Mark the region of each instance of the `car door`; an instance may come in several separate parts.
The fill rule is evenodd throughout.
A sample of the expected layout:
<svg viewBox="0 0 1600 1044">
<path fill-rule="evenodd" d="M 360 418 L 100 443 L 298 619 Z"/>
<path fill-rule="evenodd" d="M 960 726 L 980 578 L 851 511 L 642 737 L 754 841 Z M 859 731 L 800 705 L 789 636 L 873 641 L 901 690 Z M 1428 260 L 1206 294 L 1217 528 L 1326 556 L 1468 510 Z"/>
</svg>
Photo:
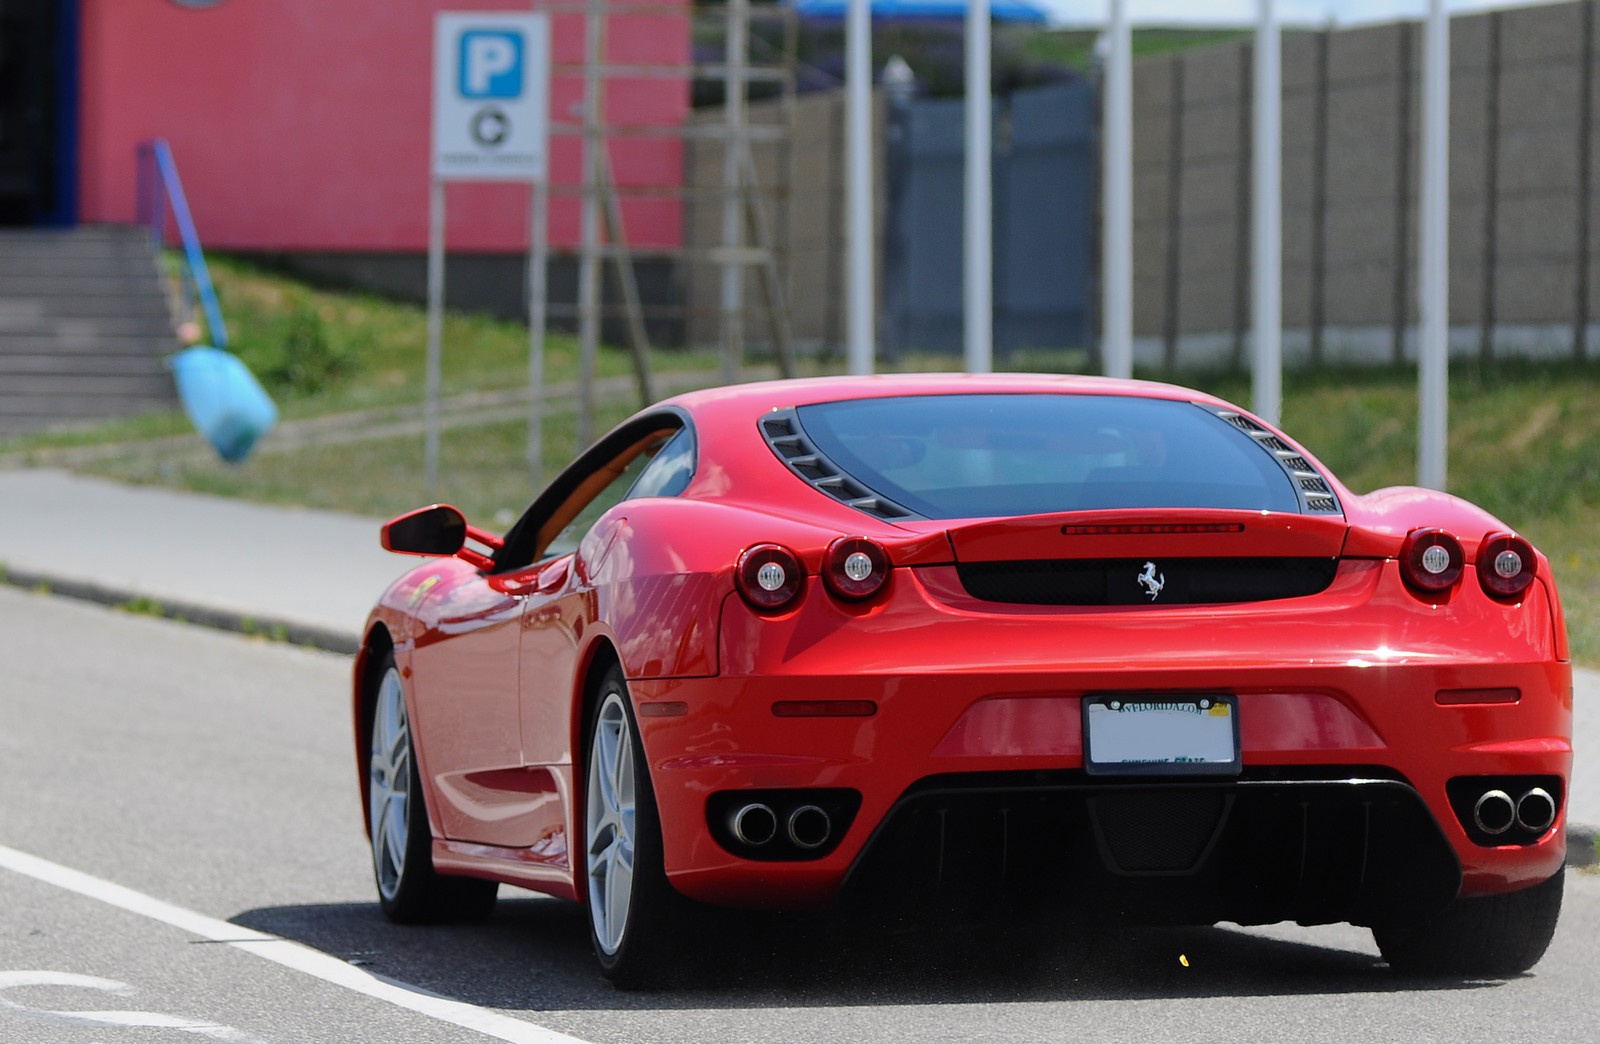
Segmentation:
<svg viewBox="0 0 1600 1044">
<path fill-rule="evenodd" d="M 557 496 L 541 498 L 508 537 L 507 564 L 524 554 L 534 559 L 518 571 L 532 579 L 521 604 L 519 642 L 519 728 L 523 782 L 530 799 L 527 816 L 518 818 L 519 846 L 529 848 L 535 859 L 565 865 L 567 799 L 573 791 L 571 739 L 583 634 L 594 621 L 594 578 L 626 516 L 619 506 L 684 424 L 679 415 L 667 412 L 615 434 L 577 462 L 551 484 Z"/>
<path fill-rule="evenodd" d="M 432 805 L 445 838 L 494 845 L 515 845 L 525 832 L 516 825 L 527 802 L 520 786 L 521 766 L 518 672 L 518 641 L 524 600 L 535 579 L 525 570 L 487 578 L 474 573 L 441 583 L 423 609 L 429 628 L 417 641 L 410 662 L 417 734 L 426 739 L 419 754 L 419 769 L 431 779 Z"/>
</svg>

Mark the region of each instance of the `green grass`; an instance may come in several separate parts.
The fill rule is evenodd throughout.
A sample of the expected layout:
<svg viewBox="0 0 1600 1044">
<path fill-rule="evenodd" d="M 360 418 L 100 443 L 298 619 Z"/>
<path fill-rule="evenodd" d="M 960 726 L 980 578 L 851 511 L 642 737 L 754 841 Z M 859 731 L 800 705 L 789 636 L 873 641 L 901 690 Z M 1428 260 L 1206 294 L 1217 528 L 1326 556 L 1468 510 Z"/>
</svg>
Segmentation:
<svg viewBox="0 0 1600 1044">
<path fill-rule="evenodd" d="M 1017 26 L 997 28 L 996 40 L 1012 43 L 1026 59 L 1041 64 L 1065 67 L 1086 74 L 1094 67 L 1095 49 L 1101 31 L 1086 29 L 1041 29 Z M 1130 34 L 1132 52 L 1135 58 L 1158 55 L 1251 37 L 1252 30 L 1216 29 L 1175 29 L 1154 27 L 1134 30 Z"/>
<path fill-rule="evenodd" d="M 231 466 L 213 458 L 189 455 L 174 459 L 140 455 L 105 461 L 86 469 L 103 476 L 136 483 L 153 484 L 256 501 L 351 512 L 375 518 L 390 517 L 433 500 L 455 503 L 473 520 L 491 529 L 508 527 L 536 493 L 525 466 L 526 422 L 515 421 L 444 430 L 441 434 L 439 487 L 431 497 L 424 487 L 424 449 L 422 436 L 301 448 L 293 451 L 258 455 L 242 466 Z M 546 416 L 543 460 L 546 479 L 572 459 L 577 450 L 575 414 L 566 409 Z M 632 413 L 637 406 L 630 400 L 598 404 L 595 429 L 602 432 Z"/>
<path fill-rule="evenodd" d="M 317 289 L 241 261 L 219 258 L 210 265 L 231 337 L 230 347 L 267 383 L 287 418 L 364 408 L 420 403 L 423 398 L 427 339 L 425 308 L 369 295 Z M 470 313 L 446 312 L 440 341 L 443 394 L 522 387 L 527 383 L 529 340 L 527 326 Z M 546 337 L 545 380 L 551 383 L 575 380 L 579 372 L 578 343 L 572 336 L 552 332 Z M 651 359 L 654 369 L 715 369 L 716 359 L 708 353 L 657 351 Z M 603 345 L 595 364 L 598 377 L 633 374 L 631 352 Z M 301 367 L 301 380 L 286 355 L 309 346 L 323 365 Z"/>
</svg>

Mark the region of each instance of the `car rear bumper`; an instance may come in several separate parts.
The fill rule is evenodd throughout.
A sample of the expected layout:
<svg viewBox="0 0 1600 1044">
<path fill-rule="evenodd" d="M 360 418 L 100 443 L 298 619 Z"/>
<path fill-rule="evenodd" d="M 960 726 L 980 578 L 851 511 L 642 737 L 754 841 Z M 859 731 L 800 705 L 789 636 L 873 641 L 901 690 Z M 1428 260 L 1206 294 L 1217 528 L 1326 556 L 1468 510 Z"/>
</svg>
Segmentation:
<svg viewBox="0 0 1600 1044">
<path fill-rule="evenodd" d="M 1466 595 L 1448 607 L 1425 606 L 1398 589 L 1391 564 L 1365 564 L 1342 574 L 1328 594 L 1260 607 L 1167 610 L 1161 613 L 972 609 L 910 577 L 883 603 L 857 613 L 816 597 L 782 618 L 758 618 L 734 598 L 724 605 L 719 677 L 630 681 L 663 822 L 666 869 L 675 886 L 693 898 L 731 905 L 818 906 L 857 892 L 917 893 L 930 877 L 991 900 L 1024 889 L 1093 890 L 1097 898 L 1169 920 L 1374 920 L 1388 911 L 1420 909 L 1452 897 L 1514 890 L 1547 879 L 1565 859 L 1565 790 L 1570 777 L 1571 671 L 1554 653 L 1550 612 L 1541 590 L 1519 607 Z M 1085 695 L 1226 693 L 1237 698 L 1243 771 L 1237 780 L 1085 776 L 1081 712 Z M 818 851 L 749 859 L 727 843 L 728 794 L 817 789 L 858 793 L 859 808 Z M 1558 812 L 1549 827 L 1502 845 L 1478 836 L 1451 802 L 1450 781 L 1482 777 L 1485 788 L 1537 777 L 1553 790 Z M 779 717 L 774 704 L 825 700 L 870 703 L 871 716 Z M 1210 846 L 1197 855 L 1178 841 L 1205 823 Z M 1177 846 L 1153 865 L 1127 859 L 1128 849 L 1157 852 Z"/>
</svg>

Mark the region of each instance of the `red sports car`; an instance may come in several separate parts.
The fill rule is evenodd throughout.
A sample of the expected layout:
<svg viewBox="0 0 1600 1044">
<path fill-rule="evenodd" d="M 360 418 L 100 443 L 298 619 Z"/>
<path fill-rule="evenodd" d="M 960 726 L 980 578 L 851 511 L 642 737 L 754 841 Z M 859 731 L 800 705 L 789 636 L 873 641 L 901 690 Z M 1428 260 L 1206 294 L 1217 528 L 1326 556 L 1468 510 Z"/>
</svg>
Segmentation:
<svg viewBox="0 0 1600 1044">
<path fill-rule="evenodd" d="M 1554 930 L 1562 895 L 1572 690 L 1564 621 L 1547 559 L 1499 520 L 1457 497 L 1413 487 L 1355 495 L 1291 439 L 1236 406 L 1178 386 L 1077 376 L 914 376 L 778 381 L 685 394 L 639 413 L 599 440 L 549 485 L 503 538 L 473 527 L 451 506 L 424 507 L 383 527 L 389 550 L 433 557 L 390 587 L 370 618 L 353 680 L 357 752 L 381 907 L 395 921 L 487 914 L 502 881 L 586 903 L 599 966 L 615 981 L 642 982 L 674 958 L 696 904 L 803 909 L 864 901 L 914 916 L 1083 914 L 1165 924 L 1347 922 L 1369 926 L 1395 969 L 1480 975 L 1515 974 L 1539 960 Z"/>
</svg>

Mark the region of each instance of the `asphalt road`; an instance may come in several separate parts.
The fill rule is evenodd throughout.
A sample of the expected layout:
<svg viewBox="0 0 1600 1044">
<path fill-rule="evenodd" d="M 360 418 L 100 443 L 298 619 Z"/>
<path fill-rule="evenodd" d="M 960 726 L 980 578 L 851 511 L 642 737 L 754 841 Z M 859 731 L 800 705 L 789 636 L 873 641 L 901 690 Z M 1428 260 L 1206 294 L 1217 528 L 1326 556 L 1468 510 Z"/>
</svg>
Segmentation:
<svg viewBox="0 0 1600 1044">
<path fill-rule="evenodd" d="M 1145 931 L 1068 938 L 1044 929 L 873 937 L 858 926 L 742 918 L 684 942 L 695 971 L 674 991 L 619 994 L 593 973 L 582 916 L 574 907 L 508 889 L 488 924 L 405 929 L 387 925 L 374 903 L 355 787 L 344 658 L 0 587 L 0 1042 L 335 1042 L 576 1041 L 603 1042 L 1206 1040 L 1591 1041 L 1598 1031 L 1593 999 L 1600 984 L 1600 876 L 1569 872 L 1566 908 L 1551 952 L 1532 974 L 1507 982 L 1403 982 L 1388 975 L 1365 931 L 1346 927 Z"/>
</svg>

